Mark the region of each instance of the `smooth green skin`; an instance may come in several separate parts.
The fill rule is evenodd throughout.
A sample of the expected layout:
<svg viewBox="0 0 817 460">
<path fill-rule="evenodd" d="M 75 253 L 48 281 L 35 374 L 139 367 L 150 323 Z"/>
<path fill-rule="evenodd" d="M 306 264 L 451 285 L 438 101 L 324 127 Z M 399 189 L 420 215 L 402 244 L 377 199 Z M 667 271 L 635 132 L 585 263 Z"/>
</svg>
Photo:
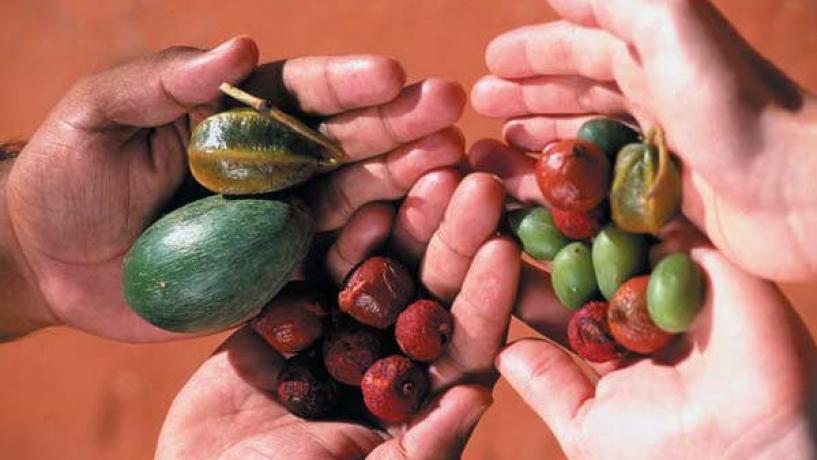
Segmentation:
<svg viewBox="0 0 817 460">
<path fill-rule="evenodd" d="M 508 219 L 513 232 L 521 242 L 524 252 L 538 260 L 552 260 L 563 247 L 570 243 L 570 240 L 561 233 L 554 224 L 552 216 L 549 210 L 543 207 L 515 210 L 508 213 Z"/>
<path fill-rule="evenodd" d="M 687 254 L 677 253 L 664 258 L 655 268 L 652 273 L 648 284 L 647 293 L 648 312 L 653 322 L 659 327 L 667 332 L 678 333 L 686 331 L 703 305 L 704 297 L 704 285 L 702 273 L 698 267 Z"/>
<path fill-rule="evenodd" d="M 577 137 L 593 143 L 602 149 L 602 150 L 609 158 L 614 159 L 621 148 L 628 144 L 638 142 L 639 138 L 639 133 L 628 126 L 615 120 L 608 118 L 594 118 L 584 123 L 578 131 Z"/>
<path fill-rule="evenodd" d="M 598 288 L 592 262 L 590 247 L 582 242 L 573 242 L 561 249 L 554 259 L 551 280 L 554 291 L 557 297 L 565 307 L 575 311 L 598 294 Z"/>
<path fill-rule="evenodd" d="M 166 215 L 149 227 L 134 244 L 125 259 L 122 279 L 125 296 L 130 307 L 146 320 L 159 327 L 175 332 L 208 333 L 223 330 L 236 325 L 258 314 L 263 306 L 287 283 L 292 273 L 307 253 L 313 233 L 313 220 L 305 210 L 283 201 L 253 198 L 227 198 L 217 195 L 193 202 Z"/>
<path fill-rule="evenodd" d="M 633 276 L 644 273 L 648 266 L 648 246 L 646 238 L 642 235 L 625 232 L 616 225 L 612 223 L 606 226 L 594 239 L 592 249 L 592 258 L 596 279 L 602 295 L 608 300 L 612 298 L 619 286 Z"/>
</svg>

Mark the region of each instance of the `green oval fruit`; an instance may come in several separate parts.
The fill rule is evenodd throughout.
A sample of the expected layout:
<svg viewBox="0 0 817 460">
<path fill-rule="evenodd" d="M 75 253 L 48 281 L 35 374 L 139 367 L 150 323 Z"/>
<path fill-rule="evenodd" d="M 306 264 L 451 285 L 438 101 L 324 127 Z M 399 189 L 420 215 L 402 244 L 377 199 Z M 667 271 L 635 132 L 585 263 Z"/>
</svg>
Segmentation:
<svg viewBox="0 0 817 460">
<path fill-rule="evenodd" d="M 650 278 L 647 290 L 647 302 L 650 318 L 660 328 L 668 332 L 675 333 L 686 331 L 703 304 L 704 296 L 703 276 L 697 265 L 685 253 L 677 253 L 664 258 L 654 269 Z"/>
<path fill-rule="evenodd" d="M 591 258 L 591 251 L 587 244 L 580 242 L 573 242 L 561 249 L 554 259 L 551 280 L 554 291 L 563 305 L 571 310 L 576 310 L 594 297 L 598 291 L 595 275 Z"/>
<path fill-rule="evenodd" d="M 538 207 L 536 208 L 515 210 L 508 213 L 508 219 L 513 232 L 521 242 L 524 251 L 532 257 L 539 260 L 552 260 L 561 249 L 570 242 L 555 226 L 551 213 L 547 208 Z"/>
<path fill-rule="evenodd" d="M 326 166 L 324 159 L 330 156 L 324 145 L 301 134 L 279 120 L 249 108 L 240 108 L 216 114 L 204 120 L 194 129 L 188 148 L 188 157 L 191 171 L 196 180 L 209 190 L 217 193 L 237 195 L 266 193 L 281 190 L 306 181 Z"/>
<path fill-rule="evenodd" d="M 166 215 L 149 227 L 134 244 L 125 258 L 123 270 L 123 290 L 128 303 L 142 318 L 163 329 L 180 332 L 215 332 L 234 326 L 256 315 L 288 281 L 291 274 L 306 254 L 311 240 L 313 224 L 311 216 L 297 206 L 281 201 L 262 199 L 231 199 L 218 195 L 193 202 Z"/>
<path fill-rule="evenodd" d="M 647 242 L 644 236 L 625 232 L 614 224 L 608 224 L 594 239 L 592 249 L 592 258 L 596 279 L 602 295 L 608 300 L 612 298 L 619 286 L 633 276 L 644 273 L 648 265 L 648 251 Z"/>
<path fill-rule="evenodd" d="M 598 146 L 609 158 L 613 159 L 622 147 L 628 144 L 637 142 L 639 138 L 639 133 L 628 126 L 613 119 L 601 117 L 592 119 L 584 123 L 580 128 L 577 134 L 578 138 L 586 140 Z"/>
</svg>

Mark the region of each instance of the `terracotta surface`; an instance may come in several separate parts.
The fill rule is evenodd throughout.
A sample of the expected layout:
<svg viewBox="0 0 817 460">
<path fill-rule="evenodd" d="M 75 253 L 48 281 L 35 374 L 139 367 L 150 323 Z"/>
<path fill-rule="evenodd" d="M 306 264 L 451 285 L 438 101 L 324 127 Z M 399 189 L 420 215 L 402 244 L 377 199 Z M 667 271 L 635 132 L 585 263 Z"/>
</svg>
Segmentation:
<svg viewBox="0 0 817 460">
<path fill-rule="evenodd" d="M 176 44 L 211 46 L 235 34 L 248 33 L 257 39 L 266 60 L 295 55 L 367 52 L 391 54 L 403 61 L 412 80 L 433 74 L 461 80 L 467 87 L 485 71 L 481 55 L 489 38 L 506 29 L 553 18 L 541 0 L 490 1 L 486 0 L 248 0 L 187 2 L 167 0 L 4 0 L 0 22 L 0 62 L 4 62 L 0 90 L 0 139 L 28 137 L 60 95 L 78 76 L 123 60 Z M 42 458 L 80 459 L 95 458 L 139 459 L 151 457 L 164 413 L 184 380 L 224 337 L 150 346 L 119 344 L 56 328 L 0 347 L 0 374 L 3 378 L 0 400 L 0 451 L 3 458 L 25 459 Z M 806 0 L 722 0 L 716 2 L 748 39 L 804 86 L 817 91 L 817 3 Z M 479 426 L 464 458 L 472 459 L 511 459 L 558 458 L 562 455 L 545 427 L 502 382 L 496 390 L 497 402 Z M 816 285 L 785 288 L 813 331 L 817 329 Z M 467 112 L 461 124 L 470 140 L 497 135 L 499 125 Z M 522 326 L 514 325 L 512 337 L 530 334 Z"/>
</svg>

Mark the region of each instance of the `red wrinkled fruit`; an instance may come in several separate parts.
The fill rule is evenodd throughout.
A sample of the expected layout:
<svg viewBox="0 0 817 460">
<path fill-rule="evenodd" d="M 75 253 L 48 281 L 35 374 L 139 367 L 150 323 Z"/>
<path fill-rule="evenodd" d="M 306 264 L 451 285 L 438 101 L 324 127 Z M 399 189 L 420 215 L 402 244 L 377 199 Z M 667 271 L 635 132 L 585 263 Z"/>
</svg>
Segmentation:
<svg viewBox="0 0 817 460">
<path fill-rule="evenodd" d="M 632 351 L 643 354 L 649 354 L 659 350 L 669 342 L 673 335 L 662 330 L 656 326 L 649 316 L 646 297 L 649 274 L 630 279 L 621 285 L 610 300 L 607 314 L 610 331 L 617 342 L 624 347 Z"/>
<path fill-rule="evenodd" d="M 611 168 L 608 158 L 595 144 L 580 139 L 570 139 L 549 144 L 544 150 L 536 165 L 535 172 L 537 182 L 545 200 L 552 207 L 571 212 L 587 212 L 601 203 L 607 195 L 610 188 Z"/>
<path fill-rule="evenodd" d="M 366 371 L 361 383 L 361 388 L 365 405 L 372 414 L 385 421 L 392 422 L 402 421 L 419 409 L 429 390 L 429 380 L 425 370 L 405 356 L 399 355 L 393 355 L 377 361 Z"/>
<path fill-rule="evenodd" d="M 555 208 L 551 209 L 551 213 L 555 225 L 560 232 L 567 237 L 576 240 L 582 240 L 591 238 L 598 234 L 606 220 L 606 214 L 604 208 L 597 207 L 588 212 L 571 212 L 565 211 Z"/>
<path fill-rule="evenodd" d="M 292 413 L 306 419 L 313 419 L 325 417 L 332 414 L 338 405 L 339 386 L 324 369 L 318 352 L 313 349 L 287 360 L 284 368 L 279 375 L 276 394 L 279 401 Z"/>
<path fill-rule="evenodd" d="M 400 313 L 412 299 L 415 289 L 411 275 L 405 267 L 392 259 L 384 257 L 373 257 L 366 260 L 353 270 L 338 297 L 338 301 L 340 309 L 362 323 L 381 329 L 386 329 L 394 323 Z"/>
<path fill-rule="evenodd" d="M 293 282 L 288 285 L 271 301 L 267 304 L 259 315 L 250 322 L 251 327 L 269 343 L 273 348 L 282 353 L 295 353 L 307 349 L 322 335 L 324 328 L 324 321 L 327 314 L 320 302 L 314 295 L 314 291 L 308 288 L 307 284 L 300 282 Z"/>
<path fill-rule="evenodd" d="M 365 371 L 384 354 L 384 347 L 378 332 L 360 325 L 355 325 L 350 322 L 344 323 L 331 330 L 323 346 L 324 363 L 327 370 L 333 378 L 342 383 L 354 386 L 359 386 Z"/>
<path fill-rule="evenodd" d="M 605 362 L 617 359 L 621 354 L 618 346 L 611 335 L 607 323 L 607 315 L 608 303 L 601 301 L 593 301 L 587 303 L 579 310 L 574 313 L 569 322 L 567 331 L 570 347 L 585 360 L 598 363 Z"/>
<path fill-rule="evenodd" d="M 398 317 L 395 328 L 395 336 L 398 344 L 405 354 L 417 361 L 433 361 L 443 354 L 450 340 L 453 330 L 453 321 L 450 313 L 437 302 L 432 300 L 423 299 L 416 301 L 407 307 Z"/>
</svg>

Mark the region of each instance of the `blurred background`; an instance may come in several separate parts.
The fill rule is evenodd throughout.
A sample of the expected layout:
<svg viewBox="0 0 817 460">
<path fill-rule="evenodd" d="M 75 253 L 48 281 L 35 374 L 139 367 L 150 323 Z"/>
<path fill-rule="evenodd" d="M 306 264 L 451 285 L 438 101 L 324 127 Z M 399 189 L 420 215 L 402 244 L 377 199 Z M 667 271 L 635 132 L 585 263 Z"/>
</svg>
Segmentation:
<svg viewBox="0 0 817 460">
<path fill-rule="evenodd" d="M 0 61 L 3 65 L 0 89 L 0 140 L 28 138 L 64 91 L 80 76 L 175 44 L 211 47 L 236 34 L 251 34 L 259 44 L 264 61 L 297 55 L 349 53 L 383 53 L 402 60 L 412 81 L 434 74 L 461 81 L 467 88 L 484 72 L 483 51 L 490 38 L 511 27 L 551 20 L 554 16 L 542 0 L 187 0 L 2 0 L 0 23 Z M 146 346 L 115 343 L 59 328 L 40 332 L 16 342 L 0 346 L 0 457 L 12 459 L 140 459 L 151 458 L 162 420 L 173 397 L 201 361 L 224 339 L 224 335 L 176 343 Z M 759 50 L 806 88 L 817 91 L 817 2 L 810 0 L 715 0 L 716 5 Z M 481 422 L 465 454 L 466 459 L 535 459 L 564 457 L 543 423 L 531 413 L 502 381 L 495 391 L 496 404 Z M 782 286 L 812 330 L 817 332 L 817 285 Z M 499 135 L 499 123 L 481 118 L 467 110 L 461 124 L 471 144 L 480 137 Z M 533 334 L 520 325 L 513 325 L 512 338 Z"/>
</svg>

